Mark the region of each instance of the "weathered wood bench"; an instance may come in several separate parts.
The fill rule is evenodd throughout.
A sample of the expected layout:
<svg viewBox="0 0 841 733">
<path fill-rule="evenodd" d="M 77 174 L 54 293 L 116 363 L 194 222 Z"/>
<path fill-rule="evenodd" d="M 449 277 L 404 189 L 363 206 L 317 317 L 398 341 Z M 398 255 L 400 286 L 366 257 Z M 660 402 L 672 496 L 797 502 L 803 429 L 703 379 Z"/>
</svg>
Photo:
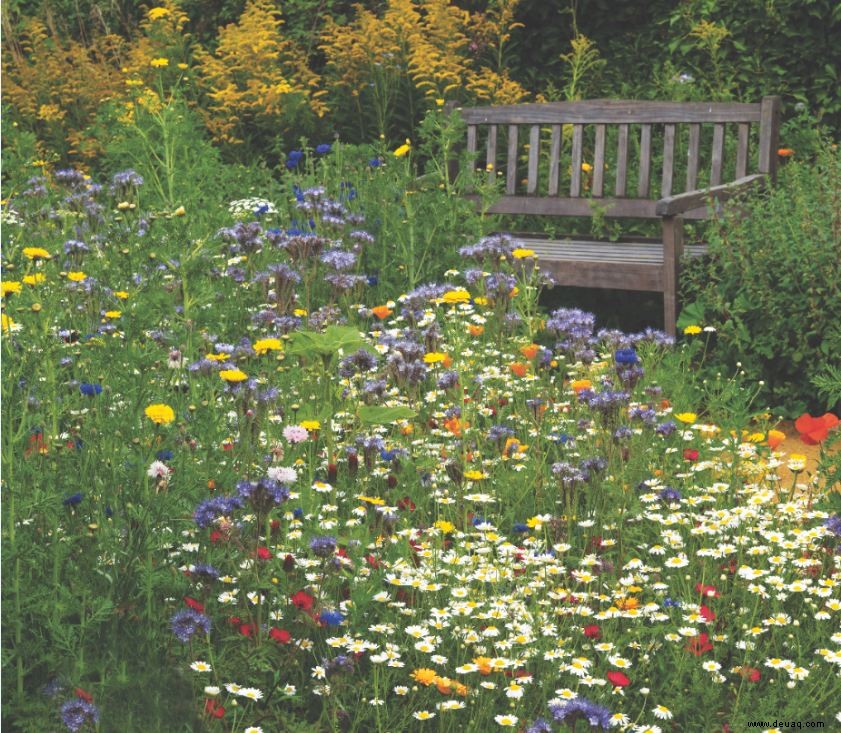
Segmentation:
<svg viewBox="0 0 841 733">
<path fill-rule="evenodd" d="M 559 285 L 663 292 L 665 330 L 674 336 L 677 316 L 677 290 L 681 257 L 702 254 L 705 245 L 683 246 L 683 220 L 708 218 L 724 201 L 775 176 L 781 103 L 779 97 L 764 97 L 760 103 L 687 103 L 640 101 L 595 101 L 458 108 L 467 127 L 467 150 L 473 166 L 480 165 L 478 150 L 484 146 L 488 181 L 504 179 L 503 194 L 489 207 L 488 213 L 592 218 L 595 205 L 605 217 L 662 220 L 662 236 L 658 241 L 633 238 L 602 242 L 584 238 L 516 237 L 523 245 L 536 251 L 540 268 L 552 274 Z"/>
</svg>

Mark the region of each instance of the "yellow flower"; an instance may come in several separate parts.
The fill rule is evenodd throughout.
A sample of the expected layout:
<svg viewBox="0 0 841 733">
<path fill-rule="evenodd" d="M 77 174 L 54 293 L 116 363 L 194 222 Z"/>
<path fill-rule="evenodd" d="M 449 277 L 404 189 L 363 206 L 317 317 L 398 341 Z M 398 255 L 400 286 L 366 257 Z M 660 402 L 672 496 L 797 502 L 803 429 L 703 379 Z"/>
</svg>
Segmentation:
<svg viewBox="0 0 841 733">
<path fill-rule="evenodd" d="M 30 260 L 33 260 L 38 258 L 43 259 L 51 259 L 51 255 L 46 249 L 38 247 L 27 247 L 22 250 L 24 255 Z"/>
<path fill-rule="evenodd" d="M 435 104 L 439 107 L 443 107 L 445 103 L 445 99 L 441 98 L 436 98 L 435 100 Z"/>
<path fill-rule="evenodd" d="M 464 478 L 469 480 L 474 481 L 482 480 L 488 477 L 488 474 L 478 470 L 469 470 L 464 473 Z"/>
<path fill-rule="evenodd" d="M 695 335 L 702 332 L 702 328 L 697 325 L 689 325 L 682 330 L 685 335 Z"/>
<path fill-rule="evenodd" d="M 475 304 L 481 306 L 485 306 L 489 304 L 489 299 L 483 296 L 477 296 L 477 297 L 473 299 Z"/>
<path fill-rule="evenodd" d="M 586 173 L 590 173 L 593 169 L 592 165 L 584 161 L 581 165 L 581 170 Z"/>
<path fill-rule="evenodd" d="M 81 282 L 85 280 L 88 276 L 83 272 L 77 271 L 67 272 L 67 277 L 70 281 L 77 282 Z"/>
<path fill-rule="evenodd" d="M 151 404 L 145 408 L 145 415 L 153 422 L 160 425 L 165 425 L 171 423 L 175 418 L 174 412 L 172 408 L 165 404 L 158 403 L 156 404 Z"/>
<path fill-rule="evenodd" d="M 126 300 L 129 296 L 128 292 L 124 291 L 114 291 L 114 296 L 122 300 Z"/>
<path fill-rule="evenodd" d="M 309 314 L 308 313 L 306 309 L 296 308 L 298 309 L 294 309 L 293 314 L 294 315 L 298 317 L 305 317 Z"/>
<path fill-rule="evenodd" d="M 788 463 L 787 464 L 788 469 L 793 473 L 797 473 L 805 469 L 806 463 L 806 456 L 802 454 L 790 454 Z"/>
<path fill-rule="evenodd" d="M 42 273 L 34 273 L 36 274 L 26 275 L 22 278 L 23 283 L 32 286 L 42 283 L 46 281 L 46 276 Z"/>
<path fill-rule="evenodd" d="M 320 422 L 317 420 L 305 420 L 300 423 L 300 426 L 308 431 L 316 431 L 320 429 Z"/>
<path fill-rule="evenodd" d="M 219 362 L 223 362 L 228 360 L 229 356 L 226 354 L 219 354 L 209 353 L 204 357 L 210 361 Z"/>
<path fill-rule="evenodd" d="M 0 281 L 0 292 L 2 292 L 2 297 L 4 297 L 8 294 L 13 293 L 19 293 L 21 290 L 21 283 L 17 281 Z"/>
<path fill-rule="evenodd" d="M 282 345 L 279 339 L 275 338 L 267 338 L 256 341 L 253 346 L 255 352 L 260 355 L 264 354 L 271 350 L 282 350 Z"/>
<path fill-rule="evenodd" d="M 147 15 L 149 19 L 153 21 L 163 18 L 170 15 L 170 10 L 165 7 L 154 7 L 149 10 Z"/>
<path fill-rule="evenodd" d="M 675 418 L 681 422 L 688 424 L 694 423 L 697 419 L 696 413 L 688 412 L 683 413 L 675 414 Z"/>
<path fill-rule="evenodd" d="M 356 498 L 366 503 L 371 504 L 375 506 L 385 506 L 385 501 L 378 497 L 373 497 L 362 495 L 358 495 Z"/>
<path fill-rule="evenodd" d="M 393 155 L 396 157 L 403 157 L 409 153 L 411 149 L 411 145 L 407 143 L 407 144 L 402 145 L 393 151 Z"/>
<path fill-rule="evenodd" d="M 105 312 L 105 317 L 108 318 L 114 319 L 122 317 L 121 316 L 121 311 L 117 310 L 110 310 Z"/>
<path fill-rule="evenodd" d="M 470 298 L 470 295 L 468 291 L 464 289 L 459 289 L 446 292 L 441 298 L 442 302 L 450 304 L 465 303 L 469 302 Z"/>
<path fill-rule="evenodd" d="M 15 329 L 15 322 L 3 312 L 0 316 L 0 323 L 3 332 L 8 332 Z"/>
<path fill-rule="evenodd" d="M 583 390 L 592 388 L 592 384 L 591 380 L 587 379 L 578 379 L 572 381 L 570 387 L 577 393 Z"/>
<path fill-rule="evenodd" d="M 173 211 L 173 216 L 178 217 L 182 217 L 186 215 L 186 211 L 184 206 L 182 205 Z"/>
<path fill-rule="evenodd" d="M 429 686 L 434 683 L 437 678 L 437 674 L 434 670 L 426 668 L 420 668 L 411 673 L 411 677 L 416 681 L 425 686 Z"/>
<path fill-rule="evenodd" d="M 425 355 L 423 360 L 425 364 L 430 364 L 442 362 L 446 360 L 447 356 L 446 354 L 438 352 L 430 352 Z"/>
<path fill-rule="evenodd" d="M 444 520 L 440 520 L 435 522 L 434 526 L 438 529 L 444 534 L 448 534 L 453 532 L 455 528 L 454 524 L 448 521 Z"/>
<path fill-rule="evenodd" d="M 150 65 L 155 68 L 163 68 L 169 66 L 169 59 L 162 57 L 161 58 L 157 58 L 150 61 Z"/>
<path fill-rule="evenodd" d="M 220 377 L 227 382 L 232 383 L 238 383 L 244 381 L 248 378 L 244 372 L 238 369 L 232 369 L 230 370 L 223 370 L 218 373 Z"/>
<path fill-rule="evenodd" d="M 515 259 L 535 258 L 536 254 L 534 250 L 522 248 L 517 248 L 513 250 L 512 255 Z"/>
<path fill-rule="evenodd" d="M 180 63 L 176 65 L 178 69 L 183 71 L 189 69 L 188 64 L 184 63 Z"/>
</svg>

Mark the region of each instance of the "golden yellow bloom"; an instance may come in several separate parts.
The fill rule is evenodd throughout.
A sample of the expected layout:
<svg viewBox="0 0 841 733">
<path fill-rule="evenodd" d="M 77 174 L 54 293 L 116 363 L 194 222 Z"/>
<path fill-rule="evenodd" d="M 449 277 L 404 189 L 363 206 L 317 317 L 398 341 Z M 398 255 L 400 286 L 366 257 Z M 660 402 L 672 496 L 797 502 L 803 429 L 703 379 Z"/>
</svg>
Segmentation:
<svg viewBox="0 0 841 733">
<path fill-rule="evenodd" d="M 482 480 L 488 477 L 488 474 L 478 470 L 470 470 L 465 472 L 464 473 L 464 478 L 473 481 L 477 481 Z"/>
<path fill-rule="evenodd" d="M 253 348 L 256 353 L 260 355 L 264 354 L 271 350 L 282 350 L 282 344 L 280 340 L 276 338 L 267 338 L 265 339 L 260 339 L 254 343 Z"/>
<path fill-rule="evenodd" d="M 591 380 L 587 379 L 578 379 L 572 381 L 570 387 L 577 393 L 586 389 L 592 389 L 592 384 Z"/>
<path fill-rule="evenodd" d="M 0 281 L 0 292 L 2 292 L 2 298 L 9 294 L 19 293 L 21 290 L 21 283 L 17 281 Z"/>
<path fill-rule="evenodd" d="M 434 527 L 440 530 L 443 534 L 447 534 L 452 533 L 455 529 L 455 525 L 448 521 L 444 520 L 440 520 L 434 523 Z"/>
<path fill-rule="evenodd" d="M 419 668 L 412 672 L 410 676 L 416 681 L 425 686 L 429 686 L 434 683 L 437 677 L 437 673 L 434 670 L 426 668 Z"/>
<path fill-rule="evenodd" d="M 153 21 L 163 18 L 170 15 L 170 10 L 165 7 L 154 7 L 149 10 L 147 15 L 149 19 Z"/>
<path fill-rule="evenodd" d="M 204 357 L 210 361 L 219 362 L 223 362 L 228 360 L 229 356 L 226 354 L 219 354 L 209 353 Z"/>
<path fill-rule="evenodd" d="M 320 429 L 320 422 L 317 420 L 305 420 L 300 423 L 300 426 L 308 431 L 316 431 Z"/>
<path fill-rule="evenodd" d="M 477 297 L 473 299 L 475 304 L 481 306 L 485 306 L 489 304 L 489 299 L 483 296 L 477 296 Z"/>
<path fill-rule="evenodd" d="M 443 353 L 437 352 L 430 352 L 425 355 L 423 359 L 424 363 L 428 364 L 439 363 L 444 361 L 447 359 L 447 355 Z"/>
<path fill-rule="evenodd" d="M 110 310 L 105 312 L 105 317 L 108 318 L 112 319 L 116 319 L 121 317 L 121 311 L 117 310 Z"/>
<path fill-rule="evenodd" d="M 393 155 L 396 157 L 403 157 L 409 153 L 411 149 L 411 144 L 403 144 L 393 151 Z"/>
<path fill-rule="evenodd" d="M 114 291 L 114 296 L 122 300 L 126 300 L 129 296 L 128 292 L 124 291 Z"/>
<path fill-rule="evenodd" d="M 244 381 L 248 378 L 244 372 L 238 369 L 232 369 L 230 370 L 223 370 L 218 373 L 220 377 L 227 382 L 232 383 L 238 383 Z"/>
<path fill-rule="evenodd" d="M 697 419 L 696 413 L 688 412 L 676 414 L 673 416 L 679 421 L 688 424 L 694 423 Z"/>
<path fill-rule="evenodd" d="M 51 255 L 46 249 L 39 247 L 27 247 L 22 250 L 24 255 L 30 260 L 39 259 L 51 259 Z"/>
<path fill-rule="evenodd" d="M 449 304 L 466 303 L 470 301 L 470 295 L 468 291 L 464 289 L 456 289 L 458 290 L 446 291 L 441 298 L 442 301 Z"/>
<path fill-rule="evenodd" d="M 188 64 L 184 63 L 178 63 L 177 66 L 178 69 L 183 71 L 189 69 Z"/>
<path fill-rule="evenodd" d="M 306 309 L 298 308 L 293 310 L 293 315 L 294 315 L 298 317 L 305 317 L 309 314 L 308 313 Z"/>
<path fill-rule="evenodd" d="M 77 271 L 67 272 L 67 277 L 70 281 L 77 282 L 81 282 L 85 280 L 88 276 L 83 272 Z"/>
<path fill-rule="evenodd" d="M 162 57 L 161 58 L 157 58 L 150 61 L 150 65 L 155 68 L 163 68 L 169 66 L 169 59 Z"/>
<path fill-rule="evenodd" d="M 178 217 L 182 217 L 186 215 L 186 211 L 184 206 L 182 205 L 173 211 L 173 216 Z"/>
<path fill-rule="evenodd" d="M 689 325 L 682 330 L 685 335 L 695 335 L 702 332 L 701 326 L 696 325 Z"/>
<path fill-rule="evenodd" d="M 174 421 L 175 417 L 173 409 L 165 404 L 158 403 L 149 405 L 145 409 L 145 415 L 153 422 L 160 425 L 165 425 Z"/>
<path fill-rule="evenodd" d="M 46 276 L 42 273 L 34 273 L 36 274 L 26 275 L 22 279 L 23 283 L 32 286 L 42 283 L 46 281 Z"/>
<path fill-rule="evenodd" d="M 8 332 L 14 329 L 16 324 L 13 320 L 4 313 L 0 314 L 0 319 L 3 332 Z"/>
<path fill-rule="evenodd" d="M 590 173 L 593 169 L 592 165 L 584 161 L 581 165 L 581 170 L 586 173 Z"/>
<path fill-rule="evenodd" d="M 515 259 L 535 258 L 536 254 L 534 250 L 522 248 L 517 248 L 513 250 L 512 255 Z"/>
<path fill-rule="evenodd" d="M 366 503 L 371 504 L 375 506 L 385 506 L 385 501 L 378 497 L 371 497 L 363 495 L 358 495 L 356 498 Z"/>
</svg>

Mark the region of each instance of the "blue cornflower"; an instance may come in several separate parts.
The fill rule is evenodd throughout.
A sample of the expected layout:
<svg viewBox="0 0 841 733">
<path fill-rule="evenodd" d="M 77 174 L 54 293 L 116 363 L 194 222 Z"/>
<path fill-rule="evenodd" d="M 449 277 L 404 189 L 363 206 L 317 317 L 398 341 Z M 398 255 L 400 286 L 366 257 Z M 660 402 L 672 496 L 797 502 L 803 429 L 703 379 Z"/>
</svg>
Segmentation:
<svg viewBox="0 0 841 733">
<path fill-rule="evenodd" d="M 373 168 L 377 168 L 379 167 L 383 164 L 382 162 L 379 158 L 371 158 L 368 163 L 369 167 Z"/>
<path fill-rule="evenodd" d="M 200 631 L 205 634 L 209 634 L 211 629 L 211 619 L 207 616 L 191 608 L 187 608 L 178 612 L 171 618 L 170 623 L 171 628 L 176 637 L 184 643 L 189 642 L 193 635 Z"/>
<path fill-rule="evenodd" d="M 345 617 L 343 614 L 335 610 L 323 610 L 319 616 L 319 621 L 328 626 L 338 626 L 344 621 Z"/>
<path fill-rule="evenodd" d="M 823 522 L 823 526 L 832 533 L 837 536 L 841 536 L 841 516 L 837 515 L 832 515 Z"/>
<path fill-rule="evenodd" d="M 568 722 L 573 724 L 580 719 L 586 720 L 592 728 L 601 728 L 605 730 L 609 730 L 611 714 L 607 708 L 582 697 L 578 697 L 572 700 L 566 701 L 558 705 L 553 705 L 549 708 L 553 718 L 559 722 Z"/>
<path fill-rule="evenodd" d="M 156 452 L 156 459 L 162 461 L 167 461 L 172 460 L 174 454 L 171 450 L 165 449 Z"/>
<path fill-rule="evenodd" d="M 240 508 L 244 505 L 240 497 L 217 496 L 210 499 L 204 500 L 199 504 L 194 512 L 193 518 L 197 525 L 201 528 L 207 527 L 216 520 L 219 516 L 227 516 L 231 514 L 235 508 Z"/>
<path fill-rule="evenodd" d="M 329 536 L 319 536 L 312 539 L 309 544 L 310 548 L 317 557 L 325 558 L 334 554 L 337 542 L 335 537 Z"/>
<path fill-rule="evenodd" d="M 617 364 L 630 365 L 635 365 L 640 361 L 636 351 L 631 348 L 626 348 L 624 349 L 620 349 L 615 352 L 615 360 Z"/>
<path fill-rule="evenodd" d="M 332 148 L 331 144 L 327 143 L 319 144 L 315 149 L 316 154 L 322 155 L 330 153 Z"/>
<path fill-rule="evenodd" d="M 69 730 L 74 733 L 82 729 L 85 724 L 89 722 L 95 725 L 99 719 L 99 712 L 95 705 L 79 698 L 65 702 L 60 709 L 60 714 L 62 721 Z"/>
<path fill-rule="evenodd" d="M 670 598 L 666 598 L 664 601 L 664 606 L 667 607 L 679 607 L 681 606 L 681 602 Z"/>
<path fill-rule="evenodd" d="M 300 163 L 304 156 L 304 152 L 297 150 L 293 150 L 288 153 L 287 159 L 285 163 L 286 167 L 291 170 L 297 167 Z"/>
<path fill-rule="evenodd" d="M 678 490 L 668 486 L 665 486 L 658 494 L 658 496 L 662 501 L 671 503 L 672 502 L 678 502 L 682 499 L 682 495 Z"/>
<path fill-rule="evenodd" d="M 80 491 L 76 493 L 67 497 L 62 501 L 63 505 L 71 507 L 76 506 L 82 502 L 83 495 Z"/>
<path fill-rule="evenodd" d="M 86 383 L 84 382 L 80 384 L 80 391 L 82 395 L 89 396 L 95 396 L 101 393 L 103 388 L 100 384 L 90 383 Z"/>
</svg>

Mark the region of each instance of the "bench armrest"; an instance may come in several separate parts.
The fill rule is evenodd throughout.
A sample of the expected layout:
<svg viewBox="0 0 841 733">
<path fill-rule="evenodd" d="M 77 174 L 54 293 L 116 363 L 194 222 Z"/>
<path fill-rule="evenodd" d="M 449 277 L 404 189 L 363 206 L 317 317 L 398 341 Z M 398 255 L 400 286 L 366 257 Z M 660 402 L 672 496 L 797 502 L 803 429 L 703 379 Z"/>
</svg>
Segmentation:
<svg viewBox="0 0 841 733">
<path fill-rule="evenodd" d="M 688 192 L 664 198 L 656 203 L 655 211 L 658 216 L 674 216 L 704 206 L 711 198 L 719 202 L 723 202 L 742 192 L 764 185 L 766 174 L 761 173 L 743 177 L 729 183 L 705 189 Z"/>
</svg>

